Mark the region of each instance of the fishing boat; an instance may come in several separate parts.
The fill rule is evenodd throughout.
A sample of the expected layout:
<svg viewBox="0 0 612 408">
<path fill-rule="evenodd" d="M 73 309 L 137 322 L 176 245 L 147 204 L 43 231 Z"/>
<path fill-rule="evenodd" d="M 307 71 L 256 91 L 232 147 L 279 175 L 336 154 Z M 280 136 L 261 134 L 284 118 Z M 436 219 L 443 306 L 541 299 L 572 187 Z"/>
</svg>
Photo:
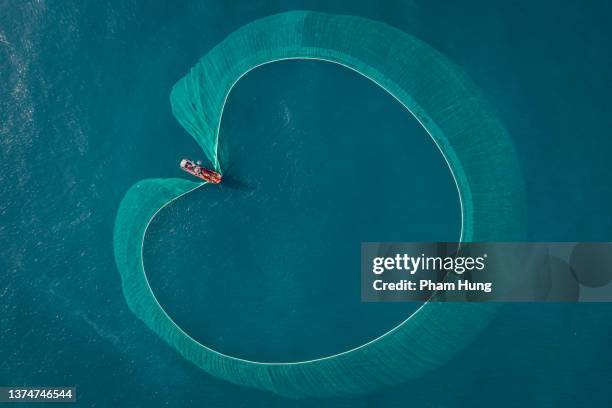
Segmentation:
<svg viewBox="0 0 612 408">
<path fill-rule="evenodd" d="M 221 183 L 222 179 L 222 175 L 214 170 L 207 169 L 201 166 L 201 162 L 198 161 L 197 163 L 187 159 L 183 159 L 180 163 L 181 169 L 187 172 L 192 175 L 210 183 L 217 184 Z"/>
</svg>

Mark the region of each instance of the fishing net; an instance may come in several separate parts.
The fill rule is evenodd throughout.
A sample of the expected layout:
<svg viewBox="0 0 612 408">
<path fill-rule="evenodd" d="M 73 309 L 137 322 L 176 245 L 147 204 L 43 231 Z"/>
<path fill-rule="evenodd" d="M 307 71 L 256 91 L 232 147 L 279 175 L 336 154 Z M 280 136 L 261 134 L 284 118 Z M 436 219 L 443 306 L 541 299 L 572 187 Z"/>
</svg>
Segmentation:
<svg viewBox="0 0 612 408">
<path fill-rule="evenodd" d="M 406 107 L 426 129 L 446 159 L 460 191 L 462 218 L 462 241 L 520 240 L 523 232 L 524 216 L 523 187 L 515 152 L 507 133 L 468 78 L 450 61 L 422 41 L 387 25 L 358 17 L 305 12 L 289 12 L 257 20 L 239 29 L 206 54 L 171 90 L 171 106 L 176 119 L 193 136 L 214 168 L 222 173 L 224 163 L 219 128 L 225 102 L 234 84 L 249 71 L 261 65 L 285 59 L 315 59 L 335 63 L 356 71 L 379 85 Z M 142 249 L 147 227 L 158 211 L 176 198 L 204 185 L 179 179 L 154 179 L 140 181 L 127 192 L 119 208 L 114 231 L 114 249 L 125 297 L 131 310 L 156 333 L 187 359 L 211 374 L 238 384 L 268 390 L 291 397 L 344 395 L 369 391 L 415 378 L 441 365 L 472 339 L 487 322 L 497 307 L 489 304 L 444 303 L 428 302 L 400 325 L 372 342 L 337 355 L 310 361 L 290 363 L 270 363 L 246 361 L 221 354 L 197 342 L 173 322 L 157 301 L 148 283 L 142 261 Z"/>
</svg>

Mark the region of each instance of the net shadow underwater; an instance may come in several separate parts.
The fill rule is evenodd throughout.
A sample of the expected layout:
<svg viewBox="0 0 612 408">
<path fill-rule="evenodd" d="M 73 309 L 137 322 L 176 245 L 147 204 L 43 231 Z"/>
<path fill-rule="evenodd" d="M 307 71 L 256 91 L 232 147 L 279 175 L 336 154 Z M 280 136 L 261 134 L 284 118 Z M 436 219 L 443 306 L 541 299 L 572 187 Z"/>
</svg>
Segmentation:
<svg viewBox="0 0 612 408">
<path fill-rule="evenodd" d="M 420 122 L 437 146 L 449 165 L 460 193 L 463 241 L 520 240 L 524 233 L 525 216 L 524 189 L 514 148 L 506 131 L 470 80 L 448 59 L 415 37 L 384 24 L 359 17 L 296 11 L 270 16 L 245 25 L 208 52 L 172 89 L 170 100 L 173 114 L 186 131 L 194 138 L 215 170 L 222 174 L 226 159 L 219 150 L 221 116 L 228 96 L 237 81 L 256 67 L 282 60 L 314 59 L 335 63 L 357 72 L 380 86 L 396 99 Z M 447 304 L 428 302 L 406 320 L 374 341 L 336 355 L 313 360 L 288 363 L 270 363 L 245 360 L 222 354 L 193 339 L 169 317 L 157 300 L 148 282 L 143 262 L 143 245 L 148 226 L 159 211 L 178 198 L 207 185 L 182 179 L 145 179 L 128 189 L 120 205 L 114 227 L 114 253 L 127 303 L 136 316 L 185 358 L 212 375 L 237 384 L 269 391 L 292 398 L 335 396 L 363 393 L 408 381 L 440 366 L 472 340 L 487 323 L 499 306 L 488 304 Z"/>
</svg>

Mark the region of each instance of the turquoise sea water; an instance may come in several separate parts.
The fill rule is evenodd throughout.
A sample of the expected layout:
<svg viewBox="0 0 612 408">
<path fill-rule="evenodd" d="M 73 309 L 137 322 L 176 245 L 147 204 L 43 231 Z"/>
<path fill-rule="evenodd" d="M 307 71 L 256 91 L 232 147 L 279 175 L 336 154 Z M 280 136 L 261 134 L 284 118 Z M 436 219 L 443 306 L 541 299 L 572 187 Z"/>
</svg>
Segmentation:
<svg viewBox="0 0 612 408">
<path fill-rule="evenodd" d="M 378 337 L 408 317 L 418 304 L 369 304 L 360 302 L 360 242 L 398 239 L 408 236 L 459 240 L 461 228 L 458 193 L 448 166 L 427 133 L 405 109 L 378 86 L 344 67 L 317 61 L 287 61 L 261 67 L 247 75 L 231 95 L 221 129 L 221 141 L 227 164 L 224 169 L 226 181 L 220 187 L 208 186 L 178 200 L 155 219 L 145 243 L 145 267 L 154 293 L 173 320 L 200 342 L 233 356 L 259 361 L 297 361 L 337 354 Z M 319 92 L 333 82 L 333 90 Z"/>
<path fill-rule="evenodd" d="M 406 405 L 408 400 L 418 406 L 477 406 L 531 404 L 571 406 L 580 401 L 608 402 L 611 328 L 605 323 L 612 310 L 606 305 L 508 305 L 479 340 L 445 367 L 405 386 L 358 398 L 295 402 L 217 381 L 183 360 L 127 310 L 112 256 L 112 224 L 118 203 L 129 186 L 143 177 L 182 177 L 176 165 L 181 156 L 196 157 L 199 149 L 169 113 L 168 90 L 204 52 L 240 25 L 265 15 L 296 8 L 361 15 L 392 24 L 429 42 L 464 68 L 489 98 L 514 138 L 528 186 L 530 240 L 610 240 L 612 195 L 608 185 L 611 118 L 607 104 L 610 31 L 605 30 L 603 4 L 578 6 L 472 3 L 460 7 L 442 3 L 318 3 L 226 5 L 208 2 L 179 6 L 143 5 L 127 2 L 105 6 L 8 2 L 0 18 L 1 89 L 1 243 L 2 293 L 0 383 L 8 385 L 77 384 L 81 405 L 169 405 L 248 406 L 324 405 L 333 406 Z M 155 221 L 144 251 L 152 286 L 171 315 L 199 339 L 222 351 L 251 358 L 282 361 L 334 353 L 378 335 L 408 314 L 413 305 L 360 305 L 357 282 L 338 267 L 336 253 L 344 257 L 362 240 L 453 240 L 458 234 L 458 205 L 454 186 L 440 156 L 415 121 L 379 89 L 355 74 L 324 63 L 291 61 L 261 68 L 245 77 L 230 98 L 221 130 L 231 139 L 228 183 L 213 191 L 200 191 L 174 204 Z M 331 290 L 345 282 L 347 291 Z M 378 143 L 359 144 L 370 137 Z"/>
</svg>

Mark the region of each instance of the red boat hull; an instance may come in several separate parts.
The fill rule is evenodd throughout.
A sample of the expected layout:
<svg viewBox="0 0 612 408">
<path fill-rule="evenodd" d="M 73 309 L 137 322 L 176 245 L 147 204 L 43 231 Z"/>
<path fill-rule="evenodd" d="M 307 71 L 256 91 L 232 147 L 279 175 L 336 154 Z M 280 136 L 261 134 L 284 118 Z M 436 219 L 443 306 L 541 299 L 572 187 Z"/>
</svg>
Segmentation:
<svg viewBox="0 0 612 408">
<path fill-rule="evenodd" d="M 184 159 L 180 162 L 181 169 L 196 177 L 213 184 L 217 184 L 221 183 L 222 179 L 222 175 L 215 171 L 207 169 L 197 164 L 190 160 Z"/>
</svg>

